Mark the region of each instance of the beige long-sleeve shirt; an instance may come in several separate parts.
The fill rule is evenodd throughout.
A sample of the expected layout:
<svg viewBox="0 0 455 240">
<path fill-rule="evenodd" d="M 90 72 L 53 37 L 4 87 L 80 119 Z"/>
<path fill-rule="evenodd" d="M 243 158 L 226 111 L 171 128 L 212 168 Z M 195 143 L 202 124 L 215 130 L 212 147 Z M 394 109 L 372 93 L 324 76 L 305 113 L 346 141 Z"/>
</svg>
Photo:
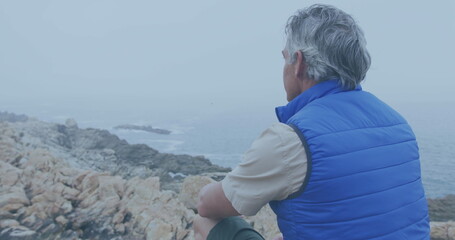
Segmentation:
<svg viewBox="0 0 455 240">
<path fill-rule="evenodd" d="M 299 137 L 295 131 L 290 126 L 280 123 L 276 123 L 267 129 L 255 140 L 250 148 L 245 154 L 242 162 L 222 180 L 222 187 L 226 196 L 236 210 L 240 213 L 248 216 L 255 215 L 264 205 L 273 200 L 282 200 L 287 198 L 291 194 L 298 191 L 302 186 L 307 170 L 307 159 L 305 150 Z"/>
</svg>

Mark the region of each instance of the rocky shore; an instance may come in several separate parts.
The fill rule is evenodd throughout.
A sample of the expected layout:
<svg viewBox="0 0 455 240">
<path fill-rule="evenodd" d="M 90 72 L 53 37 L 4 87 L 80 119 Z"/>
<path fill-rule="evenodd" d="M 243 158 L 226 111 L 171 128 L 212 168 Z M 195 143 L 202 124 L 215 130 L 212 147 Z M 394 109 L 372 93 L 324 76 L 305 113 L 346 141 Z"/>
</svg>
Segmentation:
<svg viewBox="0 0 455 240">
<path fill-rule="evenodd" d="M 130 144 L 105 130 L 91 128 L 81 129 L 74 120 L 68 119 L 65 124 L 58 124 L 45 122 L 22 115 L 0 112 L 0 120 L 18 134 L 20 143 L 25 146 L 21 151 L 23 152 L 27 149 L 47 149 L 53 156 L 65 160 L 70 166 L 78 169 L 91 170 L 102 172 L 108 172 L 113 175 L 117 175 L 127 179 L 134 177 L 146 178 L 152 176 L 160 177 L 162 189 L 178 191 L 178 183 L 182 182 L 185 176 L 207 173 L 227 172 L 231 169 L 214 165 L 207 159 L 202 156 L 177 155 L 162 153 L 144 144 Z"/>
<path fill-rule="evenodd" d="M 206 158 L 161 153 L 145 145 L 132 145 L 105 130 L 93 129 L 80 129 L 74 120 L 69 120 L 64 124 L 47 123 L 21 115 L 0 113 L 0 239 L 152 239 L 187 240 L 194 239 L 191 228 L 193 219 L 196 213 L 195 206 L 199 189 L 206 184 L 222 177 L 229 170 L 212 164 Z M 432 239 L 455 239 L 455 196 L 451 195 L 441 199 L 429 199 L 432 230 Z M 274 214 L 268 207 L 264 207 L 256 217 L 247 218 L 268 240 L 278 233 Z"/>
<path fill-rule="evenodd" d="M 114 129 L 118 129 L 133 130 L 143 131 L 153 133 L 168 135 L 171 134 L 171 131 L 165 129 L 155 128 L 151 127 L 153 126 L 141 126 L 129 124 L 125 124 L 123 125 L 119 125 L 114 127 Z"/>
</svg>

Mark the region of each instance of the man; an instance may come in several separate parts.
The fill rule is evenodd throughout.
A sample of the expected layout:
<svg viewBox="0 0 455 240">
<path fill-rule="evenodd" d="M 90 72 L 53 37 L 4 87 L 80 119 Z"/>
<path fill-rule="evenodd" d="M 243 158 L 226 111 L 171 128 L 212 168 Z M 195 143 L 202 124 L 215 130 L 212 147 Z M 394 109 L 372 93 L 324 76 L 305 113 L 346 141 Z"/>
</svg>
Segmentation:
<svg viewBox="0 0 455 240">
<path fill-rule="evenodd" d="M 275 109 L 279 122 L 268 129 L 254 142 L 251 148 L 245 155 L 244 161 L 220 182 L 207 185 L 201 190 L 198 210 L 200 217 L 196 218 L 194 223 L 196 239 L 264 239 L 240 218 L 231 216 L 256 214 L 262 206 L 268 203 L 277 215 L 278 225 L 285 240 L 304 239 L 392 239 L 430 239 L 427 204 L 421 181 L 418 149 L 414 134 L 405 120 L 396 112 L 371 94 L 361 90 L 360 84 L 370 66 L 370 59 L 363 33 L 351 16 L 336 8 L 325 5 L 314 5 L 289 18 L 286 28 L 287 42 L 283 54 L 285 61 L 283 73 L 284 86 L 289 104 Z"/>
</svg>

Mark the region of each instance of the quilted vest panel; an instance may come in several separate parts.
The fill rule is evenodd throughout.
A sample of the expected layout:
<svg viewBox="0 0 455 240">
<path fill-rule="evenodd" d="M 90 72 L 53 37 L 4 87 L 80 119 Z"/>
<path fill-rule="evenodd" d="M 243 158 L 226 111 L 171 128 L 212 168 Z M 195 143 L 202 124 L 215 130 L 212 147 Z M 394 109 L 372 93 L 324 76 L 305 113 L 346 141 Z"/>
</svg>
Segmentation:
<svg viewBox="0 0 455 240">
<path fill-rule="evenodd" d="M 385 239 L 395 240 L 406 239 L 430 239 L 427 204 L 421 181 L 418 148 L 415 137 L 409 125 L 398 113 L 371 94 L 358 88 L 352 91 L 344 91 L 335 80 L 320 83 L 303 93 L 284 107 L 277 108 L 277 114 L 280 121 L 288 124 L 296 130 L 306 148 L 309 166 L 304 184 L 301 190 L 282 201 L 274 201 L 269 204 L 277 215 L 278 223 L 285 240 L 298 240 L 340 239 L 344 240 Z"/>
</svg>

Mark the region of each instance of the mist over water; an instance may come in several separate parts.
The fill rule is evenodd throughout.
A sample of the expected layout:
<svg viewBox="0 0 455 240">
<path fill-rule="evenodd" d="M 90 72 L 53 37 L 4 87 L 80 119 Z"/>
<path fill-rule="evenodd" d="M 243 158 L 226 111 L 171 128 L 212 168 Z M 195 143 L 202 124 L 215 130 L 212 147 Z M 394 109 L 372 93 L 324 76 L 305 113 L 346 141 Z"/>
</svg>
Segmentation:
<svg viewBox="0 0 455 240">
<path fill-rule="evenodd" d="M 455 112 L 452 111 L 454 104 L 449 102 L 443 103 L 425 103 L 408 104 L 396 108 L 407 118 L 416 135 L 418 141 L 421 159 L 422 178 L 428 196 L 442 196 L 448 193 L 455 194 L 455 124 Z"/>
</svg>

